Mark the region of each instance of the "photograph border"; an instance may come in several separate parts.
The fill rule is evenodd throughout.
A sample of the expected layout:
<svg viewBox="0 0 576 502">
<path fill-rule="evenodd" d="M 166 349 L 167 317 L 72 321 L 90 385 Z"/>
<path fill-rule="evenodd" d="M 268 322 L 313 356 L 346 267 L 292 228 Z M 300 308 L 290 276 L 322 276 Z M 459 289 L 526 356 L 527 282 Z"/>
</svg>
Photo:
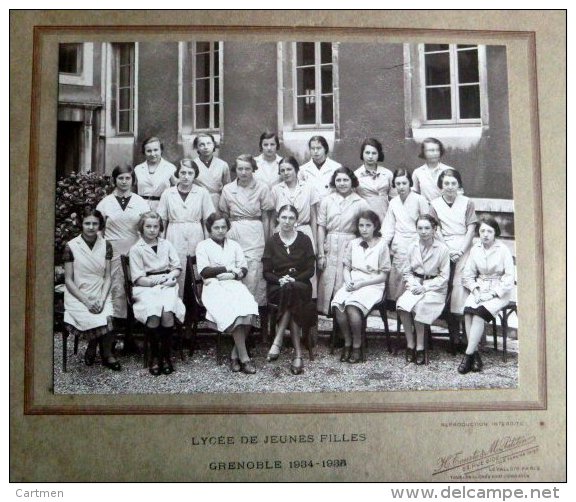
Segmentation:
<svg viewBox="0 0 576 502">
<path fill-rule="evenodd" d="M 404 412 L 491 411 L 547 410 L 548 393 L 546 363 L 546 338 L 544 256 L 544 241 L 538 98 L 536 55 L 536 34 L 532 31 L 468 30 L 405 28 L 353 28 L 345 26 L 315 27 L 302 26 L 220 25 L 216 26 L 138 25 L 60 25 L 46 26 L 38 25 L 34 27 L 29 163 L 26 296 L 24 363 L 24 415 L 137 415 L 160 414 L 309 414 Z M 64 35 L 80 34 L 84 36 L 94 33 L 101 35 L 136 32 L 165 34 L 169 28 L 171 36 L 176 37 L 186 34 L 241 33 L 257 34 L 273 32 L 280 37 L 284 33 L 335 36 L 339 34 L 352 35 L 398 35 L 425 36 L 429 34 L 451 37 L 464 36 L 499 38 L 506 40 L 523 41 L 527 44 L 529 68 L 530 115 L 533 125 L 530 141 L 534 159 L 532 169 L 535 212 L 535 243 L 538 260 L 533 264 L 543 293 L 538 302 L 538 317 L 543 329 L 537 329 L 537 348 L 536 352 L 538 399 L 523 401 L 452 401 L 429 403 L 400 403 L 308 404 L 220 405 L 161 404 L 155 405 L 108 404 L 82 405 L 38 404 L 34 394 L 35 376 L 34 354 L 35 350 L 36 299 L 35 295 L 37 243 L 36 227 L 38 220 L 38 197 L 40 113 L 42 98 L 41 78 L 43 40 L 45 36 L 56 33 Z"/>
</svg>

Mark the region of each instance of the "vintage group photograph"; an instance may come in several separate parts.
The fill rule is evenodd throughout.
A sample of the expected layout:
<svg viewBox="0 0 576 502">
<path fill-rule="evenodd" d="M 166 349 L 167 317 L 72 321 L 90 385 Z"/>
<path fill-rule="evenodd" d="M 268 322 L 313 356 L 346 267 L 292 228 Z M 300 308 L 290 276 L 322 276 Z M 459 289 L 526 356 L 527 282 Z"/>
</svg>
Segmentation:
<svg viewBox="0 0 576 502">
<path fill-rule="evenodd" d="M 54 394 L 148 394 L 341 392 L 497 389 L 518 387 L 519 331 L 507 57 L 506 46 L 465 43 L 372 43 L 327 40 L 265 42 L 212 40 L 205 36 L 182 41 L 84 42 L 59 44 L 54 249 Z"/>
</svg>

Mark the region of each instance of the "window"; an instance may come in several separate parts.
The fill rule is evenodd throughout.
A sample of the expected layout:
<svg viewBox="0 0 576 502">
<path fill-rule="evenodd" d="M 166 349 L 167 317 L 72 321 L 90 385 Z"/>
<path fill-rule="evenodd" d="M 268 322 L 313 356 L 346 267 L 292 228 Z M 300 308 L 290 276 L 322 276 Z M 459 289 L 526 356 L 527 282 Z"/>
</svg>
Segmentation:
<svg viewBox="0 0 576 502">
<path fill-rule="evenodd" d="M 82 72 L 83 44 L 79 43 L 64 43 L 59 45 L 59 72 L 74 75 L 80 75 Z"/>
<path fill-rule="evenodd" d="M 113 51 L 111 89 L 111 114 L 112 126 L 118 135 L 134 135 L 135 86 L 135 48 L 134 43 L 112 43 Z"/>
<path fill-rule="evenodd" d="M 219 114 L 220 106 L 220 51 L 219 42 L 195 42 L 193 61 L 193 98 L 194 108 L 193 112 L 194 122 L 194 130 L 198 131 L 203 130 L 215 130 L 219 129 L 220 123 L 220 118 Z"/>
<path fill-rule="evenodd" d="M 59 47 L 58 67 L 59 73 L 59 83 L 62 84 L 84 86 L 93 86 L 94 43 L 61 43 Z"/>
<path fill-rule="evenodd" d="M 334 78 L 333 73 L 334 66 L 333 59 L 332 42 L 296 42 L 293 50 L 294 106 L 294 115 L 296 119 L 296 126 L 321 128 L 334 125 L 334 90 L 333 86 Z"/>
<path fill-rule="evenodd" d="M 425 118 L 428 123 L 449 123 L 456 124 L 460 123 L 479 122 L 481 118 L 481 93 L 479 59 L 479 50 L 477 45 L 435 44 L 422 45 L 424 81 L 423 90 L 424 95 L 423 102 L 425 113 Z"/>
</svg>

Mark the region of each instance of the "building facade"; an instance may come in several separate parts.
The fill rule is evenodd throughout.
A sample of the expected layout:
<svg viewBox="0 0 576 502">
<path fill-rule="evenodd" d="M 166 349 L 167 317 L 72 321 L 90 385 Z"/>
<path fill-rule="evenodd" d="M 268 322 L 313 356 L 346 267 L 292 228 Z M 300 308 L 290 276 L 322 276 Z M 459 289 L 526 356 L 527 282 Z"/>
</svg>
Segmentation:
<svg viewBox="0 0 576 502">
<path fill-rule="evenodd" d="M 182 157 L 193 157 L 192 141 L 199 132 L 212 132 L 220 146 L 216 154 L 230 163 L 241 153 L 258 154 L 258 136 L 266 129 L 279 132 L 282 154 L 292 154 L 301 162 L 307 160 L 307 141 L 313 134 L 325 135 L 331 148 L 330 157 L 354 169 L 361 165 L 359 146 L 366 137 L 377 137 L 384 145 L 386 168 L 416 168 L 424 162 L 418 158 L 421 140 L 430 136 L 440 139 L 447 148 L 443 162 L 461 171 L 466 195 L 474 198 L 478 211 L 496 213 L 503 224 L 504 236 L 513 236 L 513 204 L 506 47 L 460 44 L 370 44 L 347 42 L 194 42 L 162 42 L 61 44 L 60 57 L 57 175 L 73 171 L 108 173 L 117 165 L 142 163 L 141 142 L 152 134 L 163 139 L 165 159 L 177 164 Z"/>
</svg>

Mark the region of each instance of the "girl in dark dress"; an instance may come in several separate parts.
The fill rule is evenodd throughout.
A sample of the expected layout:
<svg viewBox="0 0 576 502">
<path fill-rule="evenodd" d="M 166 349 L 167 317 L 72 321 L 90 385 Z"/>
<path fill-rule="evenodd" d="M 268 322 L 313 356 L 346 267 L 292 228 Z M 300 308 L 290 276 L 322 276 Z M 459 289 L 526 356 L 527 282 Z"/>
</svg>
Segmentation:
<svg viewBox="0 0 576 502">
<path fill-rule="evenodd" d="M 262 260 L 264 277 L 267 282 L 267 297 L 269 302 L 278 305 L 278 320 L 275 338 L 268 354 L 267 361 L 277 360 L 281 350 L 284 332 L 289 326 L 295 353 L 291 366 L 292 374 L 300 374 L 303 370 L 303 363 L 300 340 L 303 329 L 309 329 L 317 320 L 315 305 L 311 302 L 312 294 L 312 287 L 310 281 L 315 271 L 315 256 L 312 244 L 308 236 L 294 229 L 298 218 L 298 212 L 292 205 L 284 205 L 278 211 L 279 232 L 273 235 L 267 242 Z"/>
</svg>

